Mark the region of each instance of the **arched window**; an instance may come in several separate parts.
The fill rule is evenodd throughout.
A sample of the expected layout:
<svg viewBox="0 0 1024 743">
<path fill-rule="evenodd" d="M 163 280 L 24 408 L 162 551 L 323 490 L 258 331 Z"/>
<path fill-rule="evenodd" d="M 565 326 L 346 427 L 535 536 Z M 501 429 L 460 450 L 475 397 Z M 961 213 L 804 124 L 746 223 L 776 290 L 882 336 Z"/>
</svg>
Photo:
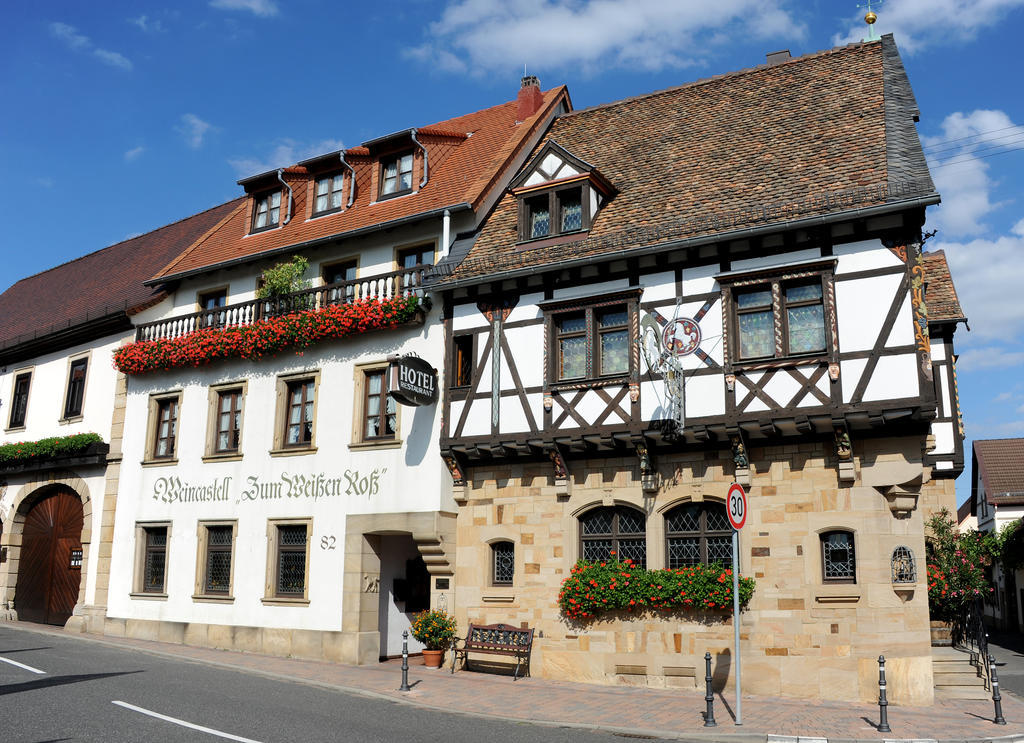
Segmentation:
<svg viewBox="0 0 1024 743">
<path fill-rule="evenodd" d="M 499 541 L 491 544 L 492 585 L 512 585 L 514 576 L 514 564 L 515 560 L 514 543 L 510 541 Z"/>
<path fill-rule="evenodd" d="M 732 560 L 732 529 L 729 523 L 724 504 L 713 502 L 681 504 L 666 513 L 666 554 L 669 569 L 678 569 L 686 566 L 717 563 L 728 566 Z"/>
<path fill-rule="evenodd" d="M 580 554 L 583 560 L 594 561 L 609 560 L 613 558 L 623 561 L 629 559 L 637 566 L 646 567 L 646 548 L 645 515 L 640 511 L 630 507 L 618 506 L 593 509 L 580 517 L 581 537 Z"/>
<path fill-rule="evenodd" d="M 825 532 L 820 534 L 822 558 L 823 580 L 830 583 L 856 583 L 854 536 L 852 532 L 838 530 Z"/>
</svg>

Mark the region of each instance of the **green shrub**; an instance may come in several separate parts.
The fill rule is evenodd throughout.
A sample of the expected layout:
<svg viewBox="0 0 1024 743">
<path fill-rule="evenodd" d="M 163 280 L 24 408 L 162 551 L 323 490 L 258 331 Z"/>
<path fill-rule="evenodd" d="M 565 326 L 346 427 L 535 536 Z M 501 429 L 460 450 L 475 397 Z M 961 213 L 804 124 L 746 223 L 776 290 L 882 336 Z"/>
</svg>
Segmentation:
<svg viewBox="0 0 1024 743">
<path fill-rule="evenodd" d="M 411 633 L 413 637 L 425 645 L 428 650 L 447 650 L 455 639 L 456 624 L 455 617 L 440 610 L 429 610 L 416 615 L 411 626 Z"/>
<path fill-rule="evenodd" d="M 31 442 L 22 442 L 0 445 L 0 463 L 67 456 L 79 453 L 94 443 L 102 443 L 103 439 L 98 434 L 92 433 L 83 433 L 60 437 L 50 437 Z"/>
<path fill-rule="evenodd" d="M 310 282 L 302 278 L 308 267 L 308 261 L 303 256 L 294 256 L 290 262 L 281 262 L 266 270 L 262 274 L 263 283 L 255 295 L 261 299 L 274 298 L 309 288 Z"/>
</svg>

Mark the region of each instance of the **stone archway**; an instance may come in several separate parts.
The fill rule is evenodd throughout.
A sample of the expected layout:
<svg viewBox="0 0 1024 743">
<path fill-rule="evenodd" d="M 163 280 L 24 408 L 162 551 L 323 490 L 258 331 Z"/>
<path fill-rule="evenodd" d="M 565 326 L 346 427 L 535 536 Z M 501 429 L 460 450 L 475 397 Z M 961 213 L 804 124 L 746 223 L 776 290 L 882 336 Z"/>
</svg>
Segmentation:
<svg viewBox="0 0 1024 743">
<path fill-rule="evenodd" d="M 22 571 L 22 558 L 38 561 L 38 555 L 26 554 L 24 540 L 29 539 L 29 552 L 41 550 L 39 528 L 48 519 L 45 511 L 49 511 L 49 517 L 65 515 L 63 533 L 51 535 L 52 542 L 45 552 L 52 560 L 66 560 L 71 568 L 71 549 L 81 549 L 81 555 L 74 558 L 79 564 L 60 577 L 59 582 L 66 597 L 73 597 L 71 612 L 77 614 L 85 599 L 92 529 L 92 502 L 87 484 L 74 473 L 58 471 L 42 475 L 22 486 L 13 500 L 10 518 L 0 539 L 0 547 L 7 548 L 6 575 L 6 589 L 0 599 L 0 604 L 13 607 L 11 618 L 19 618 L 17 596 L 19 576 L 30 574 Z M 69 517 L 74 524 L 81 517 L 80 532 L 77 539 L 66 534 Z M 49 619 L 57 621 L 67 612 L 62 610 L 51 615 Z M 80 508 L 80 517 L 68 499 L 76 499 Z M 63 505 L 57 507 L 54 497 L 60 500 L 63 493 Z M 65 625 L 66 617 L 59 624 Z"/>
</svg>

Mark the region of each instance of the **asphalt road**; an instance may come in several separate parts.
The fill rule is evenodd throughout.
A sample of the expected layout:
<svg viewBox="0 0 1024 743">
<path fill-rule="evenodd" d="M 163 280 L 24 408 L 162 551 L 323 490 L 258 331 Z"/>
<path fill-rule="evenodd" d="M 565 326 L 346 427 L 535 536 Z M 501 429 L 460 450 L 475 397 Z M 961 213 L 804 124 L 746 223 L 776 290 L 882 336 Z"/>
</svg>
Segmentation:
<svg viewBox="0 0 1024 743">
<path fill-rule="evenodd" d="M 989 649 L 996 661 L 996 666 L 1000 687 L 1004 691 L 1008 690 L 1020 697 L 1024 698 L 1024 636 L 1018 633 L 998 631 L 989 629 Z"/>
<path fill-rule="evenodd" d="M 473 741 L 477 743 L 590 741 L 623 743 L 623 737 L 601 732 L 495 721 L 417 708 L 285 680 L 280 680 L 68 637 L 0 627 L 0 739 L 6 743 L 41 743 L 55 741 L 167 742 L 192 741 L 318 742 L 370 742 Z"/>
</svg>

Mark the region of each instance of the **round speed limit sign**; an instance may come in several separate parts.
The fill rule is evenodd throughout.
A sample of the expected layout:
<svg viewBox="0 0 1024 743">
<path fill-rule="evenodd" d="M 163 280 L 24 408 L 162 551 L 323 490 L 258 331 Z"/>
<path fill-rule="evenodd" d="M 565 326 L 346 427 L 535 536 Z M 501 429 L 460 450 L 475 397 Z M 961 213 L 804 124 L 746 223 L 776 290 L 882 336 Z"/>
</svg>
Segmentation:
<svg viewBox="0 0 1024 743">
<path fill-rule="evenodd" d="M 727 512 L 729 520 L 734 529 L 739 530 L 744 526 L 747 513 L 747 499 L 745 491 L 738 483 L 733 483 L 729 489 L 727 499 Z"/>
</svg>

